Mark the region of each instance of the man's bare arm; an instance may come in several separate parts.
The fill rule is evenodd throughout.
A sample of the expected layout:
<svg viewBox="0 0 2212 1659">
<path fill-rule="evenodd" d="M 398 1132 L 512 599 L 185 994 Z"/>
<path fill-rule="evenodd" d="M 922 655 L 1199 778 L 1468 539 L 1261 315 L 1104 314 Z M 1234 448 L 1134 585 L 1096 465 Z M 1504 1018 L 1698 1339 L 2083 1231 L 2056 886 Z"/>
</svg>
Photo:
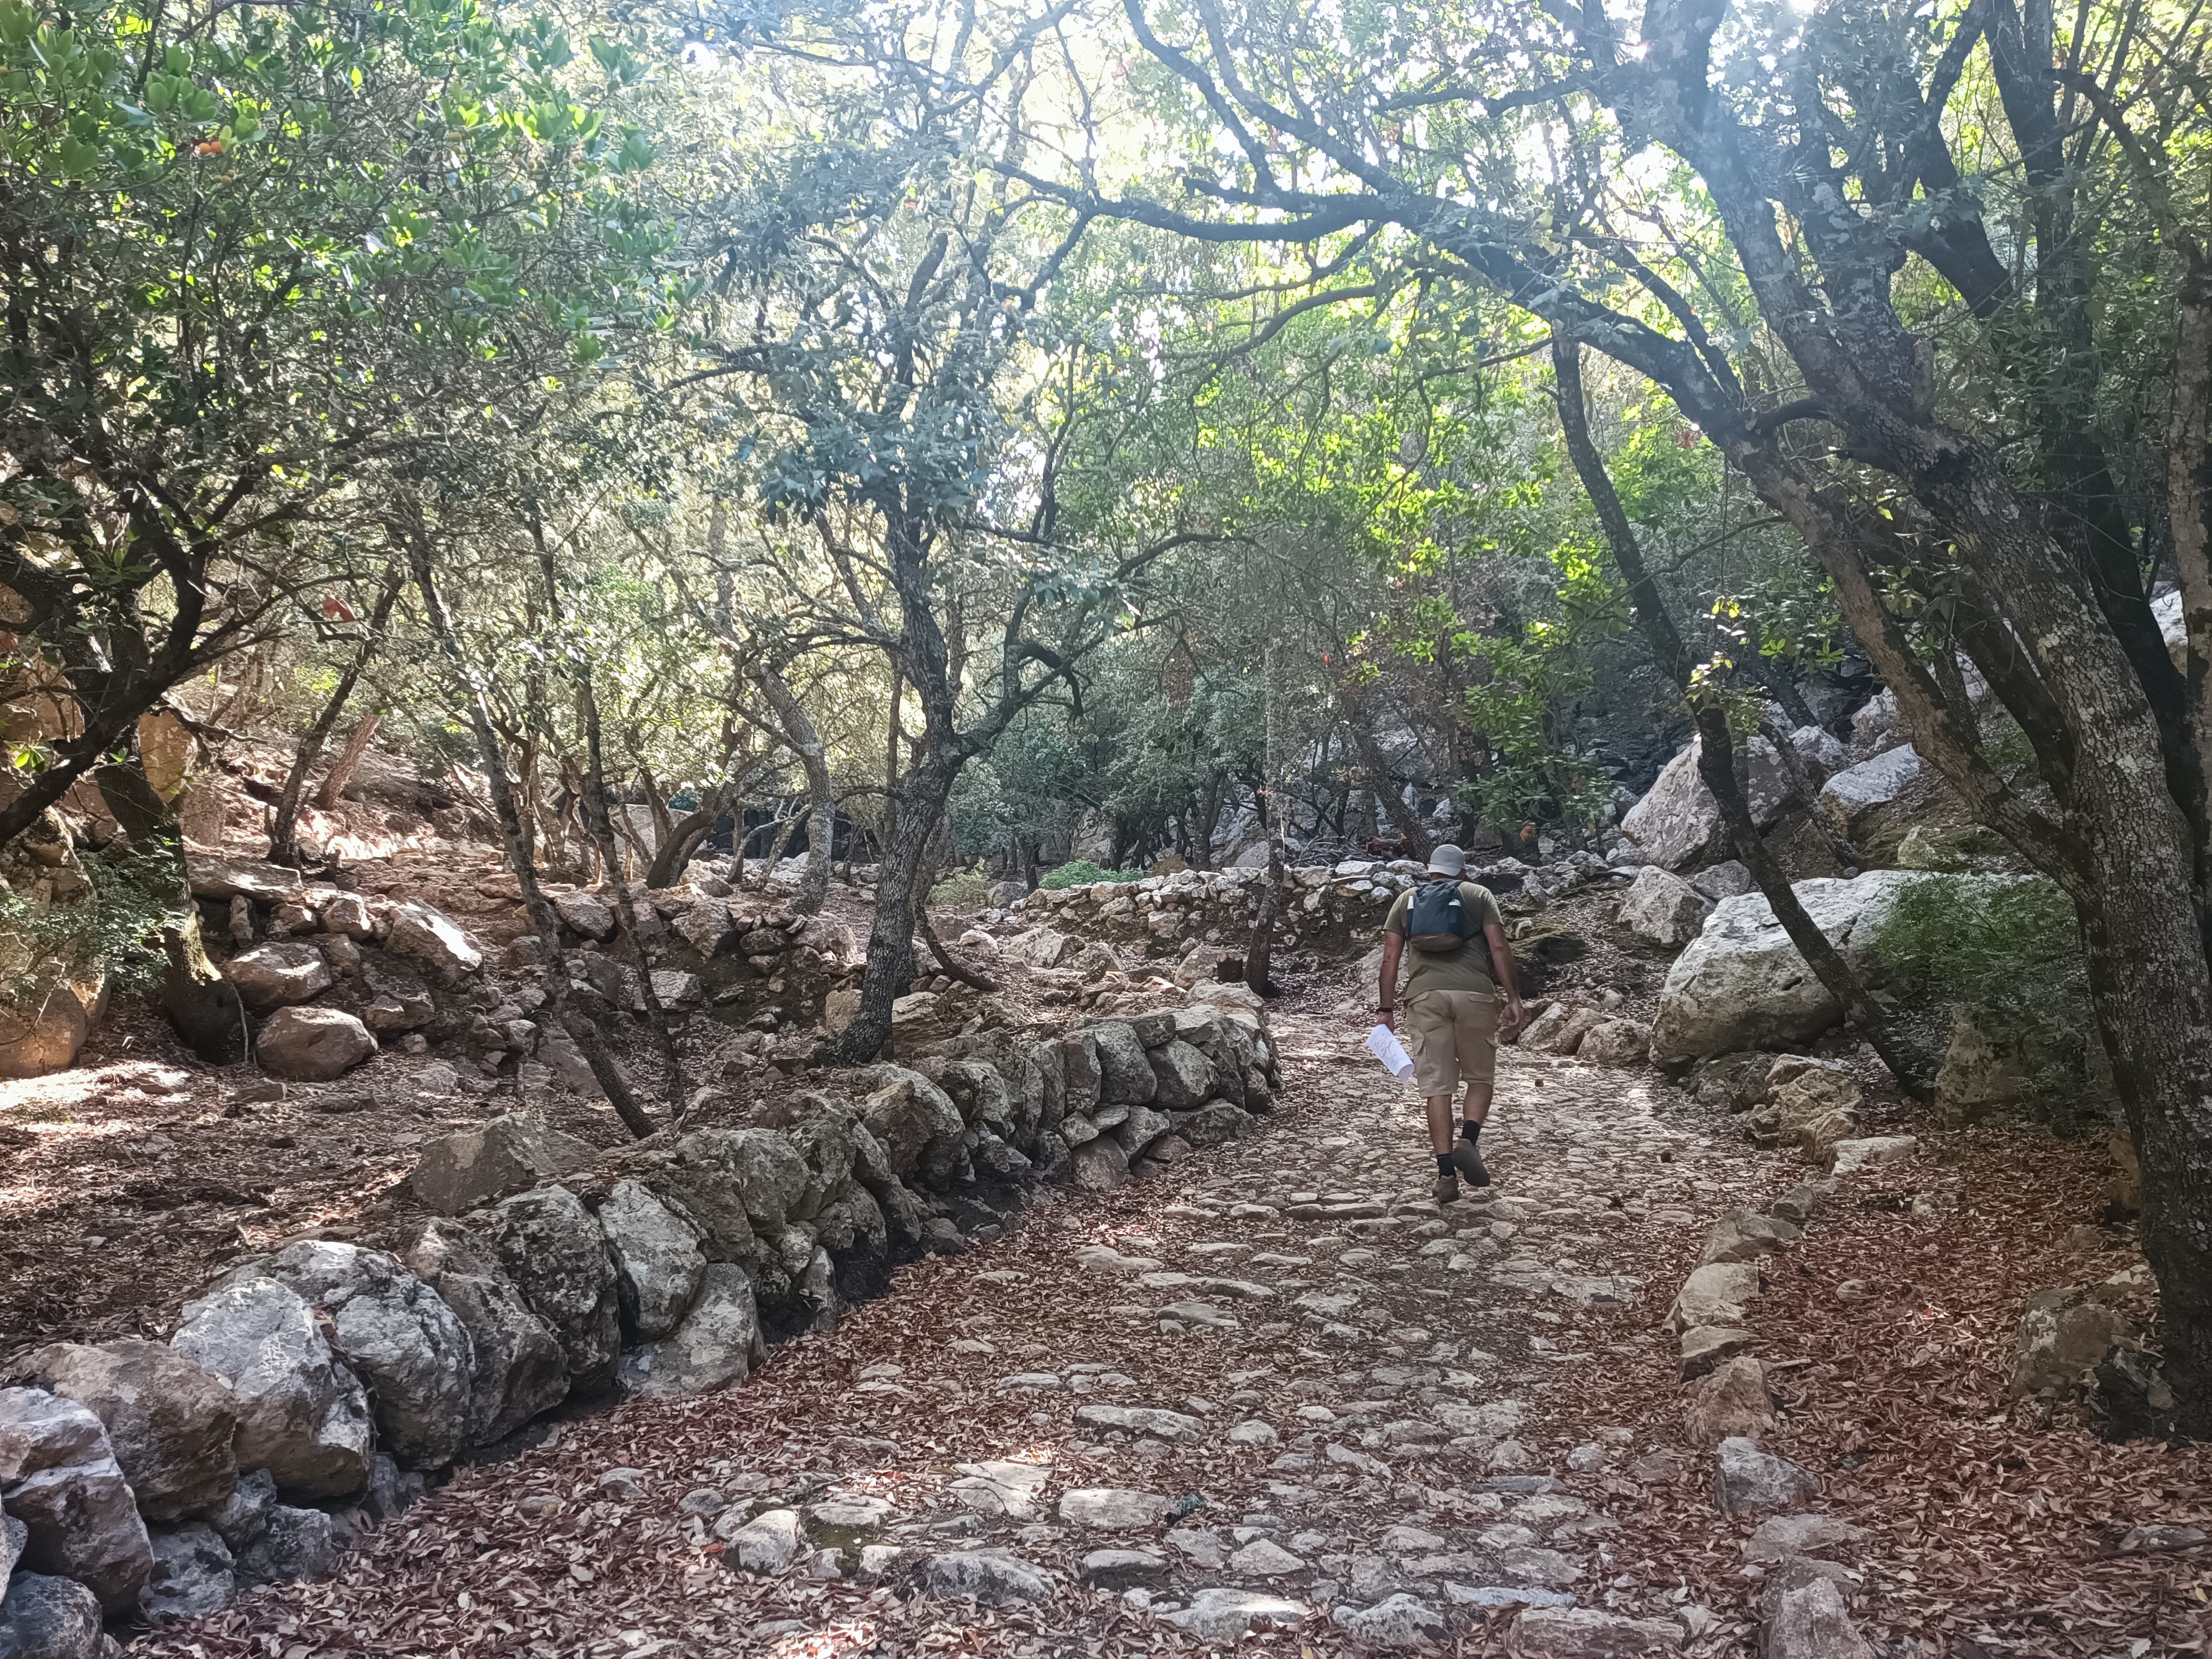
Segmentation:
<svg viewBox="0 0 2212 1659">
<path fill-rule="evenodd" d="M 1501 1034 L 1510 1035 L 1518 1030 L 1523 1022 L 1524 1012 L 1517 984 L 1514 958 L 1501 925 L 1496 921 L 1485 924 L 1485 933 L 1493 964 L 1506 997 L 1506 1010 L 1501 1024 Z"/>
<path fill-rule="evenodd" d="M 1386 1027 L 1395 1030 L 1395 995 L 1404 941 L 1403 935 L 1395 933 L 1385 933 L 1379 979 L 1377 1006 L 1380 1012 L 1380 1022 Z"/>
</svg>

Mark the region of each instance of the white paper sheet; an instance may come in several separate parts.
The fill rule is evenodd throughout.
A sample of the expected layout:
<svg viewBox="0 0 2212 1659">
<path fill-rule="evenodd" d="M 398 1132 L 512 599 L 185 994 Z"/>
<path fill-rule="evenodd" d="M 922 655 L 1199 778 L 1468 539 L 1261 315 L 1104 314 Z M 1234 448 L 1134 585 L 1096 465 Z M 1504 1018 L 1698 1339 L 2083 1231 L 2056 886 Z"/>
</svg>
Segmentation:
<svg viewBox="0 0 2212 1659">
<path fill-rule="evenodd" d="M 1413 1063 L 1394 1032 L 1384 1025 L 1378 1024 L 1372 1028 L 1366 1040 L 1366 1047 L 1392 1076 L 1401 1079 L 1411 1077 L 1413 1072 Z"/>
</svg>

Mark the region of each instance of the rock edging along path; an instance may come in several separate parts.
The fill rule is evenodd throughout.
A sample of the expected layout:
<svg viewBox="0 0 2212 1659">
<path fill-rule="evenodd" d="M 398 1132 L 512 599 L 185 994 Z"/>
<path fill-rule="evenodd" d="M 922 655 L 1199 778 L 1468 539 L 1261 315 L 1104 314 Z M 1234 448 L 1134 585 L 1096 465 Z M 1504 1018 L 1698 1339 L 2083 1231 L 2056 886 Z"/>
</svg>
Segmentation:
<svg viewBox="0 0 2212 1659">
<path fill-rule="evenodd" d="M 1668 1450 L 1632 1432 L 1620 1387 L 1673 1386 L 1674 1342 L 1660 1324 L 1715 1215 L 1782 1183 L 1769 1164 L 1651 1075 L 1597 1072 L 1547 1056 L 1509 1056 L 1488 1152 L 1502 1182 L 1494 1197 L 1437 1208 L 1413 1103 L 1352 1054 L 1357 1032 L 1279 1015 L 1286 1107 L 1263 1131 L 1118 1189 L 1047 1203 L 996 1244 L 902 1269 L 892 1294 L 786 1346 L 741 1389 L 686 1400 L 634 1401 L 501 1467 L 466 1469 L 320 1583 L 279 1588 L 154 1638 L 151 1650 L 201 1656 L 362 1650 L 625 1654 L 670 1641 L 697 1653 L 1192 1651 L 1251 1632 L 1261 1650 L 1339 1651 L 1512 1632 L 1523 1653 L 1714 1650 L 1749 1632 L 1743 1613 L 1691 1603 L 1620 1530 L 1638 1463 Z"/>
</svg>

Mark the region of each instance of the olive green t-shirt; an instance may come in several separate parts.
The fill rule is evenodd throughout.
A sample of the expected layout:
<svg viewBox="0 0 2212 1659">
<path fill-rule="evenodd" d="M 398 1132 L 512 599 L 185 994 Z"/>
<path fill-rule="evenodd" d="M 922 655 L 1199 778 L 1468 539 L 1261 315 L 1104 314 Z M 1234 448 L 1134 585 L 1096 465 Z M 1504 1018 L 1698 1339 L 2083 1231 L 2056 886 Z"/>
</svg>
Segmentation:
<svg viewBox="0 0 2212 1659">
<path fill-rule="evenodd" d="M 1402 953 L 1403 981 L 1396 994 L 1405 998 L 1427 990 L 1460 990 L 1493 994 L 1497 990 L 1490 973 L 1490 952 L 1481 931 L 1489 924 L 1503 925 L 1502 914 L 1492 892 L 1478 883 L 1462 882 L 1461 895 L 1464 917 L 1472 928 L 1470 935 L 1456 951 L 1438 952 L 1419 950 L 1408 945 Z M 1399 895 L 1386 917 L 1383 932 L 1405 936 L 1413 889 Z"/>
</svg>

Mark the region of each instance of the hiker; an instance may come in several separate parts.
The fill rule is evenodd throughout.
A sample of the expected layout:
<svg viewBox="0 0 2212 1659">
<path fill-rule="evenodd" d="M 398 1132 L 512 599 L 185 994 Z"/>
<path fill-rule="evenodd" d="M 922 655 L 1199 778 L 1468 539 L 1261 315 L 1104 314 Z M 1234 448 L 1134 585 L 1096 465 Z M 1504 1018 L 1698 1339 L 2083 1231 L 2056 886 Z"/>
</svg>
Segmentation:
<svg viewBox="0 0 2212 1659">
<path fill-rule="evenodd" d="M 1396 899 L 1385 920 L 1378 1006 L 1381 1023 L 1401 1034 L 1425 1101 L 1431 1147 L 1437 1160 L 1435 1197 L 1440 1204 L 1457 1200 L 1461 1176 L 1477 1188 L 1491 1184 L 1478 1143 L 1492 1098 L 1498 1036 L 1517 1032 L 1524 1015 L 1498 903 L 1486 887 L 1463 879 L 1466 856 L 1459 847 L 1446 843 L 1431 854 L 1426 878 Z M 1453 1134 L 1451 1108 L 1453 1091 L 1461 1081 L 1467 1086 L 1463 1120 L 1456 1141 Z M 1410 944 L 1413 959 L 1401 995 L 1396 993 L 1401 956 Z M 1497 1003 L 1500 983 L 1506 1000 L 1502 1028 Z"/>
</svg>

